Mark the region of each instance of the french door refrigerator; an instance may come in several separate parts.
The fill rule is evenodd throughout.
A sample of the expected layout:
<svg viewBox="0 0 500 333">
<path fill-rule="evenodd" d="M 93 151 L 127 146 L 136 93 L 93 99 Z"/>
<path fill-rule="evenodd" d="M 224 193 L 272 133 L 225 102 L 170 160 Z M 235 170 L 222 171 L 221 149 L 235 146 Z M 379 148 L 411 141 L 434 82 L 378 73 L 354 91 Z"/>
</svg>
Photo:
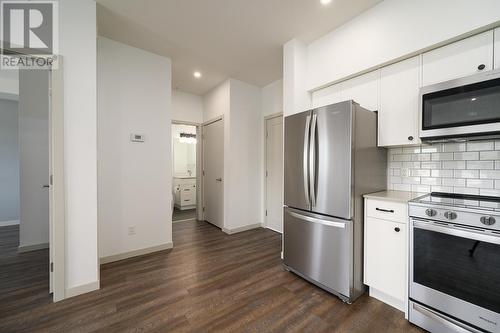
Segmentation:
<svg viewBox="0 0 500 333">
<path fill-rule="evenodd" d="M 284 152 L 284 267 L 324 289 L 338 296 L 347 303 L 351 303 L 365 291 L 362 276 L 363 230 L 363 194 L 384 190 L 386 186 L 386 169 L 387 161 L 385 148 L 377 148 L 377 113 L 362 108 L 354 101 L 347 101 L 285 117 Z"/>
</svg>

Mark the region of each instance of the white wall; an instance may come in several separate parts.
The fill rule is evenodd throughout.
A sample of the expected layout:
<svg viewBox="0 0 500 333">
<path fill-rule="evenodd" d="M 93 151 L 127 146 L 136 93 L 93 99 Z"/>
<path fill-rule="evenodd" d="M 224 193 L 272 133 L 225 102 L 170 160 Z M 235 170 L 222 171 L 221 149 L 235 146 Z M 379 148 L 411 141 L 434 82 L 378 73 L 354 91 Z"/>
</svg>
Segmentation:
<svg viewBox="0 0 500 333">
<path fill-rule="evenodd" d="M 280 79 L 262 88 L 262 116 L 264 117 L 275 114 L 283 112 L 283 79 Z"/>
<path fill-rule="evenodd" d="M 311 95 L 306 88 L 306 79 L 308 74 L 307 65 L 307 46 L 299 40 L 294 39 L 285 44 L 283 49 L 284 55 L 284 65 L 283 90 L 284 100 L 283 111 L 285 116 L 305 111 L 311 107 Z"/>
<path fill-rule="evenodd" d="M 0 226 L 7 221 L 19 221 L 19 202 L 20 198 L 19 187 L 19 165 L 18 120 L 19 116 L 18 109 L 18 102 L 10 100 L 0 99 L 0 191 Z"/>
<path fill-rule="evenodd" d="M 283 79 L 280 79 L 262 88 L 261 124 L 262 128 L 261 132 L 262 134 L 260 140 L 262 149 L 261 150 L 261 183 L 261 191 L 260 195 L 261 207 L 261 220 L 265 222 L 265 212 L 266 206 L 265 199 L 266 181 L 265 172 L 266 168 L 265 161 L 265 148 L 266 142 L 264 132 L 265 134 L 266 126 L 265 117 L 281 113 L 283 113 Z"/>
<path fill-rule="evenodd" d="M 229 156 L 225 169 L 229 171 L 226 180 L 227 188 L 225 204 L 225 228 L 230 230 L 250 225 L 259 224 L 263 222 L 260 215 L 261 209 L 261 189 L 260 182 L 261 176 L 262 146 L 257 144 L 262 136 L 261 102 L 261 88 L 231 78 L 230 83 L 230 138 L 228 150 Z"/>
<path fill-rule="evenodd" d="M 171 202 L 172 198 L 171 171 L 171 60 L 163 57 L 104 38 L 99 36 L 98 41 L 98 139 L 99 239 L 99 254 L 101 258 L 117 255 L 158 246 L 171 246 L 172 238 Z M 145 143 L 130 143 L 130 133 L 145 134 Z M 129 227 L 135 227 L 135 235 L 129 235 Z"/>
<path fill-rule="evenodd" d="M 173 120 L 189 122 L 194 123 L 203 123 L 203 97 L 178 90 L 173 89 L 172 94 L 172 118 Z"/>
<path fill-rule="evenodd" d="M 337 29 L 310 44 L 307 48 L 307 85 L 306 90 L 313 90 L 367 70 L 416 54 L 425 49 L 439 45 L 451 40 L 500 21 L 500 0 L 483 0 L 479 1 L 461 0 L 422 0 L 418 1 L 410 0 L 385 0 Z M 284 76 L 288 75 L 286 70 Z"/>
<path fill-rule="evenodd" d="M 224 140 L 225 144 L 224 151 L 224 228 L 228 231 L 243 227 L 262 223 L 262 203 L 260 198 L 262 191 L 261 185 L 262 169 L 262 145 L 254 144 L 261 141 L 262 133 L 262 96 L 260 88 L 234 79 L 229 79 L 208 93 L 204 98 L 204 122 L 224 115 Z"/>
<path fill-rule="evenodd" d="M 18 75 L 19 71 L 17 70 L 0 70 L 0 92 L 2 93 L 14 95 L 18 95 L 19 93 L 19 86 Z"/>
<path fill-rule="evenodd" d="M 64 58 L 64 136 L 65 154 L 64 159 L 65 169 L 66 225 L 66 286 L 72 295 L 98 288 L 99 273 L 98 268 L 97 239 L 97 138 L 96 71 L 96 3 L 92 0 L 66 0 L 60 2 L 60 31 L 60 52 Z"/>
<path fill-rule="evenodd" d="M 34 70 L 24 70 L 20 72 L 19 79 L 20 92 L 19 99 L 19 163 L 20 169 L 19 173 L 20 185 L 20 224 L 19 245 L 20 249 L 27 247 L 45 245 L 49 244 L 49 189 L 42 187 L 49 184 L 49 76 L 48 71 Z"/>
</svg>

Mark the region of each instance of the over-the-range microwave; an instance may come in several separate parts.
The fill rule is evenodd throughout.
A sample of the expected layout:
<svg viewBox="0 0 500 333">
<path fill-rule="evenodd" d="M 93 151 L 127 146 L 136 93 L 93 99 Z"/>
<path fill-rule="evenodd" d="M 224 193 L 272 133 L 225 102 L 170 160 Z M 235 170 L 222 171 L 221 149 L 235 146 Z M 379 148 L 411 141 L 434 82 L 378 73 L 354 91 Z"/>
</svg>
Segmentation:
<svg viewBox="0 0 500 333">
<path fill-rule="evenodd" d="M 421 88 L 419 97 L 420 101 L 420 138 L 424 141 L 437 141 L 500 138 L 500 69 L 467 77 L 440 83 Z"/>
</svg>

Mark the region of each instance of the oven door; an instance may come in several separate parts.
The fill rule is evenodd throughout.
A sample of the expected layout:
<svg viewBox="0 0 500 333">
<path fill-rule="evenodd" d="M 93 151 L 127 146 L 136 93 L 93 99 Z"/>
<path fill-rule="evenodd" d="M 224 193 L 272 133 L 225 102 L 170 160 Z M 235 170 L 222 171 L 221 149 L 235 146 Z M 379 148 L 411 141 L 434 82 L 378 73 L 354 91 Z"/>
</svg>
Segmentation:
<svg viewBox="0 0 500 333">
<path fill-rule="evenodd" d="M 416 219 L 412 219 L 412 227 L 410 233 L 410 299 L 460 321 L 490 332 L 500 332 L 500 234 L 478 229 L 471 229 L 460 226 Z"/>
<path fill-rule="evenodd" d="M 441 83 L 422 88 L 420 96 L 420 114 L 421 128 L 420 135 L 422 139 L 435 139 L 451 137 L 499 135 L 500 129 L 500 87 L 500 71 L 495 71 Z"/>
</svg>

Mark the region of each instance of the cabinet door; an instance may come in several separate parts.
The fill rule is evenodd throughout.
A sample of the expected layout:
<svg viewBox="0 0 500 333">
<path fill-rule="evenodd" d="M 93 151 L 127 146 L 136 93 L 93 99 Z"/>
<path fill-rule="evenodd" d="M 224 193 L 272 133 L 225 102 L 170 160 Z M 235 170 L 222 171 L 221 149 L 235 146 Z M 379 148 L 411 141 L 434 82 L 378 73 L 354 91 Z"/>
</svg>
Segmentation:
<svg viewBox="0 0 500 333">
<path fill-rule="evenodd" d="M 366 243 L 365 244 L 365 284 L 389 295 L 399 300 L 404 300 L 405 296 L 406 274 L 406 224 L 393 222 L 372 218 L 367 218 L 365 222 Z"/>
<path fill-rule="evenodd" d="M 423 54 L 423 86 L 429 85 L 466 76 L 493 69 L 493 31 L 489 31 L 442 47 Z"/>
<path fill-rule="evenodd" d="M 379 91 L 380 71 L 377 70 L 342 82 L 342 87 L 341 92 L 342 100 L 353 100 L 359 104 L 364 108 L 373 111 L 379 110 Z"/>
<path fill-rule="evenodd" d="M 494 47 L 494 55 L 495 59 L 494 60 L 495 64 L 494 67 L 495 69 L 499 69 L 500 67 L 500 28 L 497 28 L 494 33 L 495 38 Z"/>
<path fill-rule="evenodd" d="M 418 56 L 386 67 L 381 69 L 380 92 L 380 107 L 378 125 L 378 146 L 387 146 L 416 144 L 420 143 L 418 135 L 418 101 L 420 82 L 420 59 Z"/>
</svg>

